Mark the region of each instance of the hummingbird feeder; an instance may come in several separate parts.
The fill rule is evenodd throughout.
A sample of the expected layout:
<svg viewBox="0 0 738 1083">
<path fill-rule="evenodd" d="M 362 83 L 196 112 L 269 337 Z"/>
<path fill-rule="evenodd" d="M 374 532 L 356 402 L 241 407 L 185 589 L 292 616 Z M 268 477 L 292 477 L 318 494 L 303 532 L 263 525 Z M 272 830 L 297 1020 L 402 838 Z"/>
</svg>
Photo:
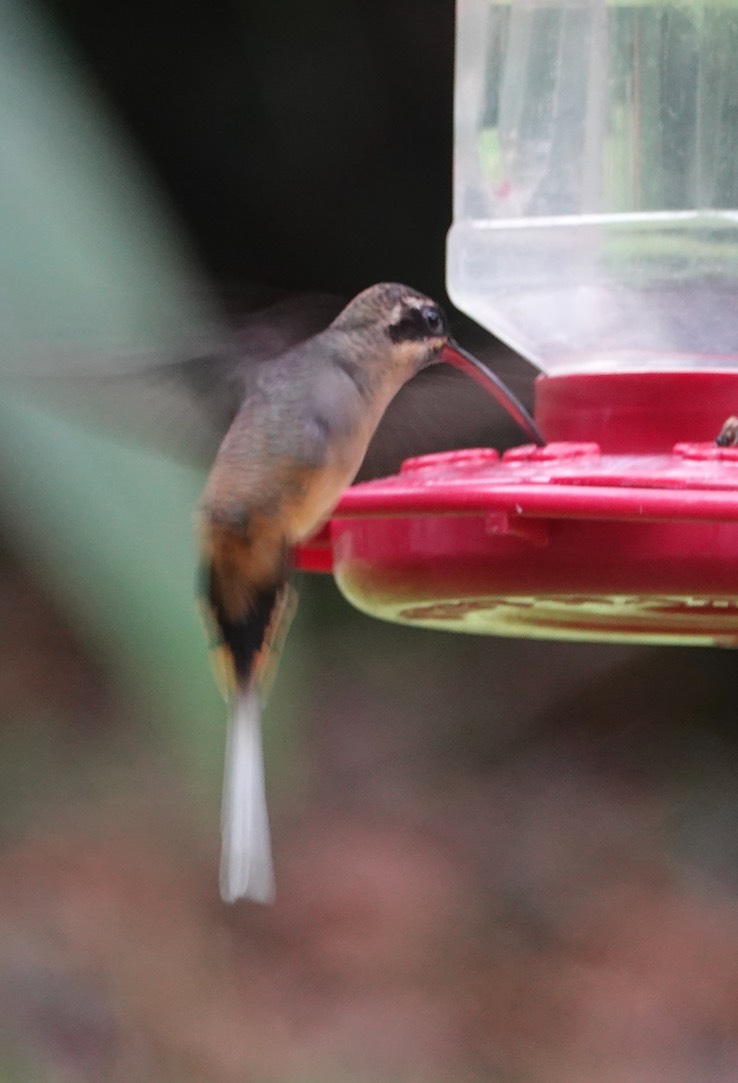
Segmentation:
<svg viewBox="0 0 738 1083">
<path fill-rule="evenodd" d="M 398 476 L 354 486 L 346 492 L 326 530 L 297 554 L 301 567 L 332 571 L 349 600 L 373 615 L 420 626 L 489 634 L 738 646 L 738 449 L 715 444 L 725 420 L 738 412 L 738 65 L 738 7 L 707 2 L 626 4 L 612 0 L 578 0 L 573 4 L 543 0 L 463 0 L 458 4 L 455 142 L 454 221 L 448 244 L 448 287 L 455 304 L 538 366 L 534 415 L 548 445 L 517 447 L 500 455 L 489 447 L 407 460 Z"/>
</svg>

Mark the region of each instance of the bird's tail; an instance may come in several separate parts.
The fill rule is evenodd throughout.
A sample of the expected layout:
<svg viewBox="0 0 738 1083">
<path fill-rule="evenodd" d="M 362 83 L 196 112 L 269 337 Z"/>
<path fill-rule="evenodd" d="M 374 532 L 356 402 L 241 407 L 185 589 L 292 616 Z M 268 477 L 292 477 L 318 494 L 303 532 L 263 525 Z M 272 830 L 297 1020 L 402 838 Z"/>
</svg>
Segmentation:
<svg viewBox="0 0 738 1083">
<path fill-rule="evenodd" d="M 265 794 L 261 730 L 261 704 L 258 690 L 254 682 L 239 690 L 234 698 L 227 745 L 222 812 L 222 849 L 220 879 L 220 890 L 223 901 L 232 902 L 244 896 L 259 902 L 270 902 L 274 895 L 274 883 L 269 826 Z"/>
<path fill-rule="evenodd" d="M 268 815 L 266 802 L 261 730 L 261 710 L 294 607 L 294 596 L 287 583 L 268 589 L 251 591 L 245 598 L 240 598 L 229 576 L 208 560 L 202 568 L 205 621 L 211 634 L 214 668 L 231 711 L 226 752 L 221 828 L 222 840 L 220 887 L 223 900 L 231 903 L 244 896 L 260 902 L 269 902 L 275 894 Z"/>
</svg>

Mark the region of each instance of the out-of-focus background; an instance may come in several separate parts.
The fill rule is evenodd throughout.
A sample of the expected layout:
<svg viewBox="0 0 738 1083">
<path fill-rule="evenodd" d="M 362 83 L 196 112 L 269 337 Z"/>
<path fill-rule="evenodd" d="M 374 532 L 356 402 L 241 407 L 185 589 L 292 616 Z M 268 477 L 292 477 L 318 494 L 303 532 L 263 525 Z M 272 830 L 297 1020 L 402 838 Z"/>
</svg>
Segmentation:
<svg viewBox="0 0 738 1083">
<path fill-rule="evenodd" d="M 349 609 L 328 577 L 301 577 L 300 603 L 265 722 L 278 892 L 274 907 L 222 906 L 217 895 L 218 811 L 224 720 L 192 599 L 196 560 L 192 520 L 203 471 L 130 442 L 2 390 L 0 421 L 0 1079 L 9 1083 L 131 1081 L 146 1083 L 477 1083 L 715 1083 L 738 1079 L 738 804 L 736 800 L 735 655 L 726 652 L 466 638 L 381 625 Z M 138 349 L 134 378 L 179 331 L 190 317 L 207 325 L 207 288 L 255 303 L 307 290 L 347 297 L 374 281 L 395 278 L 444 299 L 444 238 L 450 219 L 453 6 L 450 0 L 150 4 L 144 8 L 59 0 L 38 9 L 5 1 L 0 20 L 0 240 L 2 368 L 43 368 L 50 335 L 62 367 L 76 348 L 87 364 L 104 338 L 123 357 Z M 477 332 L 475 341 L 529 391 L 531 372 Z M 190 307 L 178 286 L 191 271 L 196 296 Z M 498 444 L 511 436 L 502 425 L 487 435 Z"/>
</svg>

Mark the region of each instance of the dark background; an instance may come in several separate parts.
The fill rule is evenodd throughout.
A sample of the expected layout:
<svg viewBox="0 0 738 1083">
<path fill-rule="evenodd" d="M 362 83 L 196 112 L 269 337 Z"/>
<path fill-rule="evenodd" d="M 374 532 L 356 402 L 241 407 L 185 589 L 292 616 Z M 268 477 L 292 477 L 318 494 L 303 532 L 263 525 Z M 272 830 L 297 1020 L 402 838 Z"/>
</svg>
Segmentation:
<svg viewBox="0 0 738 1083">
<path fill-rule="evenodd" d="M 0 651 L 0 1069 L 7 1080 L 286 1081 L 520 1081 L 524 1083 L 709 1083 L 738 1078 L 738 833 L 733 655 L 716 651 L 496 640 L 418 632 L 373 622 L 350 610 L 327 578 L 302 577 L 300 607 L 267 717 L 267 747 L 279 896 L 274 908 L 222 907 L 217 896 L 217 811 L 223 719 L 191 601 L 195 550 L 174 550 L 188 536 L 200 478 L 141 454 L 122 460 L 111 447 L 52 427 L 42 460 L 32 470 L 7 422 L 0 445 L 3 498 Z M 445 236 L 451 217 L 453 6 L 442 2 L 374 2 L 148 5 L 56 3 L 49 10 L 153 172 L 214 285 L 270 291 L 319 290 L 347 296 L 375 280 L 396 279 L 443 298 Z M 52 458 L 66 468 L 48 485 Z"/>
<path fill-rule="evenodd" d="M 349 296 L 375 281 L 404 280 L 440 299 L 444 290 L 444 248 L 451 207 L 451 149 L 454 14 L 450 3 L 338 3 L 310 5 L 279 1 L 274 3 L 192 4 L 177 10 L 157 3 L 138 16 L 124 5 L 58 4 L 53 8 L 155 170 L 206 266 L 222 282 L 257 282 L 285 289 L 318 289 Z"/>
</svg>

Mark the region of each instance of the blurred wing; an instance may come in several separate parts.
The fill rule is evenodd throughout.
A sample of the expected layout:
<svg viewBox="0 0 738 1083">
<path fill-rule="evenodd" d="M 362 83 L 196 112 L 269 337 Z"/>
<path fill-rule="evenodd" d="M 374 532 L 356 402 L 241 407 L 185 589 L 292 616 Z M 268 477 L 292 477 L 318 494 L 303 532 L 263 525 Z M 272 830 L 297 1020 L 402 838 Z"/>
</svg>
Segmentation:
<svg viewBox="0 0 738 1083">
<path fill-rule="evenodd" d="M 154 361 L 137 371 L 110 371 L 114 363 L 106 357 L 107 371 L 57 374 L 24 379 L 22 391 L 46 408 L 121 441 L 154 449 L 196 466 L 210 465 L 223 437 L 262 367 L 286 350 L 323 329 L 341 308 L 340 300 L 330 295 L 304 294 L 278 301 L 257 312 L 241 316 L 234 328 L 224 335 L 221 348 L 203 356 L 196 355 L 169 362 Z"/>
</svg>

